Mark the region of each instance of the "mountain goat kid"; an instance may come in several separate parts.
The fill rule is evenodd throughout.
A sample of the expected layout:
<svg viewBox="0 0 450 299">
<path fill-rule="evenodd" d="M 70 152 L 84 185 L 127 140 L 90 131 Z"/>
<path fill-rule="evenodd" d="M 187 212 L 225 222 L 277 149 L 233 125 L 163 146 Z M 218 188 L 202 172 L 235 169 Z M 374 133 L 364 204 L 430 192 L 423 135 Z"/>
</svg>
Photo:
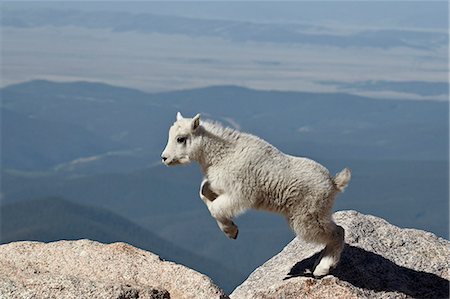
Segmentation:
<svg viewBox="0 0 450 299">
<path fill-rule="evenodd" d="M 200 188 L 200 196 L 224 233 L 230 238 L 237 239 L 238 229 L 232 219 L 239 214 L 250 208 L 266 210 L 284 215 L 295 233 L 307 241 L 326 245 L 314 268 L 313 275 L 319 277 L 326 275 L 339 261 L 344 243 L 344 229 L 334 223 L 331 216 L 334 199 L 338 193 L 344 191 L 351 177 L 351 171 L 346 168 L 332 178 L 326 168 L 316 162 L 306 158 L 291 156 L 283 153 L 273 146 L 258 137 L 227 128 L 215 123 L 200 120 L 199 113 L 193 118 L 185 118 L 178 112 L 176 121 L 169 130 L 168 143 L 162 154 L 162 160 L 167 165 L 185 164 L 195 160 L 199 163 L 205 176 Z"/>
</svg>

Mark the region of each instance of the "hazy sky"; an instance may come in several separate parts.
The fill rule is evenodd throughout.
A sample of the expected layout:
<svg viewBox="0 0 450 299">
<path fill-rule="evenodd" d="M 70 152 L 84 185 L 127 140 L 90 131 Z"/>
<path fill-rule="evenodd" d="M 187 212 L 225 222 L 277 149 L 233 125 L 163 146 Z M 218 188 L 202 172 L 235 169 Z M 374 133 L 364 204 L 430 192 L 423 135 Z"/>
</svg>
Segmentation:
<svg viewBox="0 0 450 299">
<path fill-rule="evenodd" d="M 33 79 L 98 81 L 150 91 L 181 89 L 212 85 L 231 84 L 261 89 L 295 90 L 329 92 L 340 91 L 379 97 L 446 100 L 449 94 L 439 94 L 448 78 L 448 4 L 444 2 L 345 2 L 341 1 L 297 2 L 137 2 L 104 1 L 100 2 L 34 2 L 3 2 L 2 51 L 2 86 Z M 217 21 L 203 23 L 185 19 L 163 18 L 151 21 L 149 14 L 179 16 Z M 418 81 L 426 90 L 421 94 L 408 91 L 408 87 Z M 392 88 L 392 82 L 403 82 L 402 88 Z"/>
<path fill-rule="evenodd" d="M 14 2 L 10 1 L 7 5 L 17 7 L 43 7 L 81 9 L 91 11 L 105 10 L 110 11 L 118 11 L 138 13 L 151 13 L 192 17 L 197 18 L 216 18 L 232 20 L 275 22 L 307 22 L 327 24 L 337 24 L 345 26 L 378 26 L 382 27 L 393 26 L 424 28 L 435 28 L 446 29 L 448 25 L 448 1 L 286 1 L 282 2 L 264 1 L 76 1 L 26 1 Z"/>
</svg>

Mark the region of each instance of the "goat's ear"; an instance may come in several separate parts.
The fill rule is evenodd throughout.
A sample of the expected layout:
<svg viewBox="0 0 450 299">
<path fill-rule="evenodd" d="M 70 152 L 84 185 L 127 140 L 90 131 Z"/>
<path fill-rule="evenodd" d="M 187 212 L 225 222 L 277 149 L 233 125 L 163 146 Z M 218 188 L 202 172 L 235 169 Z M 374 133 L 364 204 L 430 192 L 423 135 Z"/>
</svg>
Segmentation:
<svg viewBox="0 0 450 299">
<path fill-rule="evenodd" d="M 177 112 L 176 119 L 177 121 L 183 119 L 183 117 L 180 112 Z"/>
<path fill-rule="evenodd" d="M 200 125 L 200 114 L 198 114 L 192 119 L 191 126 L 192 131 L 193 131 L 197 130 Z"/>
</svg>

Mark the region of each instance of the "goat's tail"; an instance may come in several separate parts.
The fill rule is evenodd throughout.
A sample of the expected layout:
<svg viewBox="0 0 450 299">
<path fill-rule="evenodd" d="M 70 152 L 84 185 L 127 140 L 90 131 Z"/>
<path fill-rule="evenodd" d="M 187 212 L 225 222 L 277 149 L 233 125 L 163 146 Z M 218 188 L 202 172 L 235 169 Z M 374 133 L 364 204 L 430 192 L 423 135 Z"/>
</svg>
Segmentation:
<svg viewBox="0 0 450 299">
<path fill-rule="evenodd" d="M 341 172 L 337 173 L 333 180 L 335 186 L 339 192 L 344 192 L 344 191 L 348 184 L 351 178 L 351 170 L 347 168 L 344 168 Z"/>
</svg>

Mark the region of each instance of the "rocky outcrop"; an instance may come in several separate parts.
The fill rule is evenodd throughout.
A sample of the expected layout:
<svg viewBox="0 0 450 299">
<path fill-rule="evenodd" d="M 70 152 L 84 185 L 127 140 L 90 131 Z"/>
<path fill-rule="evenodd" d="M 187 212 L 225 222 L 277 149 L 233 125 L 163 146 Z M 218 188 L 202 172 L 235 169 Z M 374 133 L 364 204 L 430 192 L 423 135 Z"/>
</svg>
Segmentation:
<svg viewBox="0 0 450 299">
<path fill-rule="evenodd" d="M 413 229 L 400 229 L 377 217 L 364 215 L 353 211 L 336 212 L 333 217 L 346 231 L 346 243 L 340 264 L 328 275 L 320 279 L 312 277 L 312 267 L 322 248 L 296 239 L 289 244 L 277 255 L 253 272 L 245 282 L 230 295 L 231 299 L 303 298 L 449 298 L 450 242 L 427 232 Z M 46 243 L 32 242 L 18 242 L 0 245 L 0 298 L 115 298 L 120 299 L 219 298 L 229 297 L 207 277 L 195 271 L 175 263 L 163 261 L 156 255 L 123 243 L 105 244 L 87 240 Z"/>
<path fill-rule="evenodd" d="M 320 279 L 315 279 L 311 275 L 313 265 L 322 248 L 296 239 L 289 244 L 278 254 L 253 272 L 245 282 L 241 285 L 229 296 L 233 299 L 292 298 L 425 298 L 449 298 L 449 272 L 450 242 L 427 232 L 413 229 L 401 229 L 388 223 L 384 220 L 373 216 L 367 216 L 353 211 L 335 212 L 334 218 L 346 231 L 346 244 L 340 263 L 332 273 Z"/>
<path fill-rule="evenodd" d="M 207 277 L 186 267 L 170 262 L 162 261 L 158 256 L 123 243 L 105 244 L 87 240 L 63 241 L 50 243 L 28 242 L 18 242 L 0 245 L 0 298 L 108 298 L 127 299 L 138 298 L 142 299 L 195 298 L 229 298 Z"/>
</svg>

